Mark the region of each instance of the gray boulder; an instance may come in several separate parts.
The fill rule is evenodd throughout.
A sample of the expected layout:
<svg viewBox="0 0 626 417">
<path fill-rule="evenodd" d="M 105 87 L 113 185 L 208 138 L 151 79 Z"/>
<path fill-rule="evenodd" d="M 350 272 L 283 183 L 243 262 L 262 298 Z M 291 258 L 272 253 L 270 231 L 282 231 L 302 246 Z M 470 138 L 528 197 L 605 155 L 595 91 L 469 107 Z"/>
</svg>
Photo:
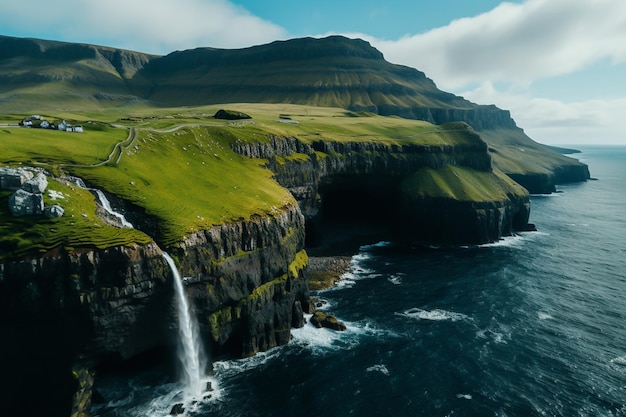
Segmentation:
<svg viewBox="0 0 626 417">
<path fill-rule="evenodd" d="M 47 218 L 52 219 L 62 217 L 64 213 L 64 209 L 59 205 L 54 205 L 50 206 L 46 206 L 44 209 L 44 214 Z"/>
<path fill-rule="evenodd" d="M 0 167 L 0 189 L 15 190 L 20 189 L 22 185 L 33 177 L 32 173 L 23 169 L 6 167 Z"/>
<path fill-rule="evenodd" d="M 38 173 L 35 178 L 33 178 L 25 182 L 22 187 L 24 190 L 33 193 L 43 193 L 48 186 L 48 182 L 46 177 L 43 173 Z"/>
<path fill-rule="evenodd" d="M 22 189 L 19 189 L 9 197 L 9 209 L 14 216 L 37 215 L 42 214 L 44 209 L 44 203 L 42 194 L 31 193 Z"/>
</svg>

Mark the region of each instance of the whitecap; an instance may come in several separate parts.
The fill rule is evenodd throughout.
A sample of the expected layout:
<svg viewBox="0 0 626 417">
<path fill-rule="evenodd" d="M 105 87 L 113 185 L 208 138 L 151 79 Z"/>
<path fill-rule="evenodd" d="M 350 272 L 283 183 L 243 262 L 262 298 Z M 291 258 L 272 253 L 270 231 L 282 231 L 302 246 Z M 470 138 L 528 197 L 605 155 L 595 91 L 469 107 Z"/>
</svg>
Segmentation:
<svg viewBox="0 0 626 417">
<path fill-rule="evenodd" d="M 379 242 L 374 244 L 366 245 L 361 246 L 360 249 L 361 251 L 365 251 L 370 250 L 374 248 L 388 247 L 392 245 L 392 242 L 388 241 L 381 241 Z"/>
<path fill-rule="evenodd" d="M 317 328 L 309 323 L 311 315 L 305 315 L 307 323 L 303 327 L 291 330 L 292 339 L 291 343 L 314 348 L 323 348 L 328 349 L 335 348 L 335 342 L 339 340 L 342 336 L 342 332 L 335 331 L 330 329 L 322 328 Z"/>
<path fill-rule="evenodd" d="M 489 339 L 498 344 L 502 343 L 507 344 L 507 340 L 511 340 L 511 333 L 506 331 L 506 329 L 502 329 L 502 332 L 498 331 L 495 331 L 491 329 L 481 329 L 476 332 L 476 337 L 483 339 Z"/>
<path fill-rule="evenodd" d="M 402 279 L 400 276 L 396 275 L 393 275 L 387 278 L 387 280 L 391 283 L 395 285 L 401 285 L 402 283 Z"/>
<path fill-rule="evenodd" d="M 525 241 L 525 237 L 519 234 L 515 234 L 510 236 L 506 236 L 495 242 L 478 245 L 481 248 L 506 247 L 518 247 L 522 245 Z"/>
<path fill-rule="evenodd" d="M 381 364 L 377 364 L 379 365 L 374 365 L 367 368 L 366 371 L 369 372 L 377 372 L 381 373 L 386 376 L 389 376 L 390 374 L 388 369 L 385 365 Z"/>
<path fill-rule="evenodd" d="M 261 366 L 271 360 L 278 357 L 282 354 L 282 347 L 278 347 L 264 352 L 260 352 L 253 356 L 248 358 L 227 360 L 225 361 L 217 361 L 213 363 L 213 368 L 216 378 L 221 379 L 228 376 L 241 373 Z"/>
<path fill-rule="evenodd" d="M 458 394 L 455 396 L 459 399 L 471 400 L 473 398 L 472 395 L 468 394 Z"/>
<path fill-rule="evenodd" d="M 337 331 L 325 328 L 317 328 L 309 322 L 311 315 L 305 315 L 307 322 L 303 327 L 291 330 L 292 339 L 289 345 L 303 347 L 309 349 L 315 354 L 322 354 L 330 350 L 343 350 L 350 349 L 359 344 L 364 337 L 375 336 L 393 337 L 398 335 L 387 330 L 380 329 L 368 322 L 351 322 L 342 320 L 338 316 L 338 320 L 343 322 L 346 327 L 346 331 Z"/>
<path fill-rule="evenodd" d="M 610 363 L 626 367 L 626 356 L 620 356 L 622 357 L 617 357 L 610 360 Z"/>
<path fill-rule="evenodd" d="M 553 317 L 551 315 L 544 312 L 538 312 L 538 317 L 540 320 L 544 320 L 553 319 Z"/>
<path fill-rule="evenodd" d="M 462 320 L 472 320 L 469 316 L 459 313 L 438 309 L 430 310 L 430 311 L 417 308 L 413 308 L 400 313 L 394 313 L 397 315 L 405 317 L 423 320 L 434 321 L 450 321 L 454 322 Z"/>
</svg>

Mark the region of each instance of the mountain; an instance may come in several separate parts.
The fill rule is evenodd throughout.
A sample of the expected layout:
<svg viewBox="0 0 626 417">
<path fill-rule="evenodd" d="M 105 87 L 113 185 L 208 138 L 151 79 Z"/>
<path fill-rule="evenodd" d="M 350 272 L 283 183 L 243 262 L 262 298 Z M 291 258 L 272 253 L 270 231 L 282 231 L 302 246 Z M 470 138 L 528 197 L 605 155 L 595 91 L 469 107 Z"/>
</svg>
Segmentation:
<svg viewBox="0 0 626 417">
<path fill-rule="evenodd" d="M 384 59 L 382 53 L 363 40 L 334 36 L 321 39 L 304 38 L 273 42 L 269 44 L 240 49 L 197 48 L 158 56 L 100 46 L 0 36 L 0 112 L 8 113 L 62 109 L 99 109 L 114 106 L 174 107 L 226 103 L 286 103 L 345 108 L 352 111 L 423 120 L 436 124 L 457 121 L 467 122 L 488 142 L 495 165 L 533 192 L 551 192 L 558 183 L 584 180 L 590 177 L 586 166 L 530 139 L 515 123 L 509 112 L 492 105 L 478 105 L 453 94 L 439 90 L 433 81 L 416 69 L 390 63 Z"/>
</svg>

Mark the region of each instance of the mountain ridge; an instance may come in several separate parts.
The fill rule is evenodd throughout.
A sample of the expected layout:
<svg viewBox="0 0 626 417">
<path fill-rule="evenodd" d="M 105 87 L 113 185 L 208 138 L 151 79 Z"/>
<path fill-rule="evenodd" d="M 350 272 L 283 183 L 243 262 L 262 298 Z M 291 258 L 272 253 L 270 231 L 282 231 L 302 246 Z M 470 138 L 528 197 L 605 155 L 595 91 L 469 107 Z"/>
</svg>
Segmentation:
<svg viewBox="0 0 626 417">
<path fill-rule="evenodd" d="M 519 182 L 534 193 L 552 192 L 558 183 L 587 180 L 590 176 L 586 166 L 532 140 L 517 125 L 508 111 L 492 105 L 481 105 L 437 88 L 436 84 L 418 69 L 391 63 L 385 60 L 383 54 L 364 40 L 333 36 L 322 38 L 298 38 L 238 49 L 224 49 L 205 47 L 172 52 L 166 55 L 154 55 L 103 46 L 0 36 L 0 112 L 12 113 L 30 111 L 104 109 L 111 107 L 176 107 L 231 103 L 282 103 L 344 108 L 352 111 L 422 120 L 435 124 L 459 121 L 467 122 L 488 142 L 495 165 L 508 174 L 514 174 Z M 526 172 L 534 180 L 524 181 Z M 532 161 L 525 162 L 532 153 Z"/>
</svg>

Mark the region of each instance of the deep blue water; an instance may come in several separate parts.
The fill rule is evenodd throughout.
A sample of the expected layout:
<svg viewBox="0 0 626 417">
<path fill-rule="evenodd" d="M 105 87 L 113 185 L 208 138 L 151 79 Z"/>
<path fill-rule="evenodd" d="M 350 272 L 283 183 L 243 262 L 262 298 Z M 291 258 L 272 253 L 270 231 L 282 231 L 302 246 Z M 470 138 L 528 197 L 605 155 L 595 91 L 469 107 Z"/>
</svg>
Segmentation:
<svg viewBox="0 0 626 417">
<path fill-rule="evenodd" d="M 341 333 L 307 327 L 294 331 L 294 340 L 288 345 L 246 360 L 225 361 L 214 363 L 218 391 L 211 398 L 188 407 L 187 415 L 211 416 L 626 416 L 626 147 L 586 147 L 576 157 L 589 164 L 594 181 L 558 187 L 560 192 L 549 196 L 533 196 L 531 220 L 539 231 L 520 234 L 498 243 L 480 247 L 446 249 L 400 246 L 386 241 L 362 248 L 352 261 L 352 269 L 338 287 L 318 294 L 328 303 L 325 308 L 347 324 L 349 331 Z M 110 402 L 96 411 L 101 416 L 168 415 L 173 403 L 180 400 L 178 383 L 159 383 L 159 377 L 142 375 L 131 378 L 110 379 L 98 388 Z"/>
</svg>

